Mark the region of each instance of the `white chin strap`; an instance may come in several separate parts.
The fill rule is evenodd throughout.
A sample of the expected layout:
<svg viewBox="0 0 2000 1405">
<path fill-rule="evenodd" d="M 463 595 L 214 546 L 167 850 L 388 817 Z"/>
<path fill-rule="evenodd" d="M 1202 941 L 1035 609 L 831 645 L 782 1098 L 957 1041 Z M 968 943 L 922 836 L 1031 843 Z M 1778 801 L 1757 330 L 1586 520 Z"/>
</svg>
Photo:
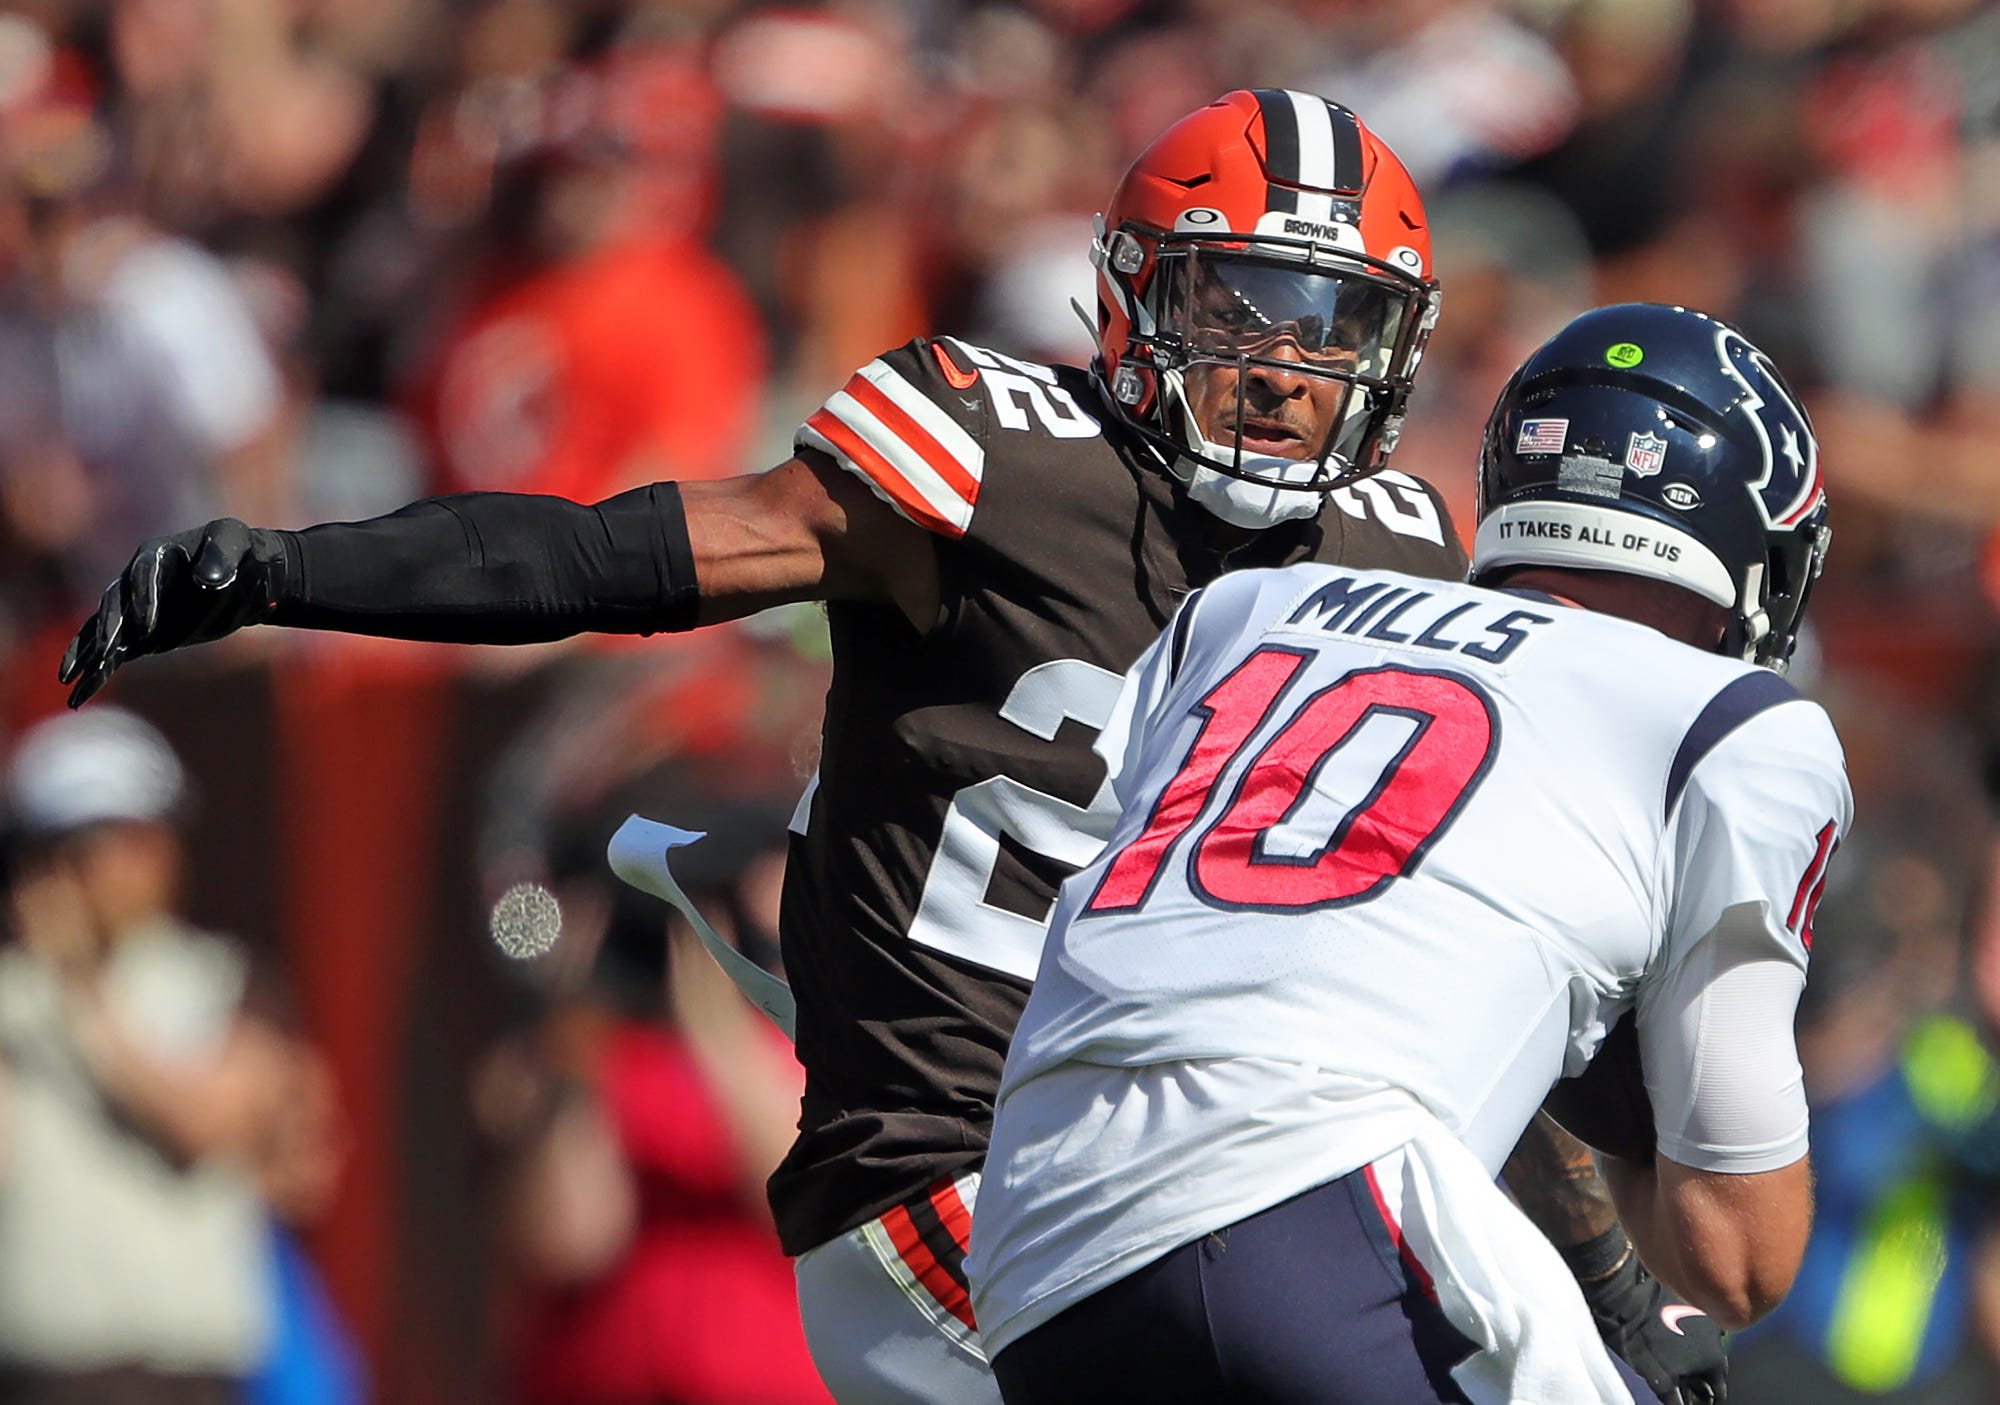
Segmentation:
<svg viewBox="0 0 2000 1405">
<path fill-rule="evenodd" d="M 1238 465 L 1241 472 L 1259 481 L 1235 477 L 1185 455 L 1174 458 L 1171 471 L 1185 484 L 1188 498 L 1226 523 L 1242 528 L 1258 530 L 1317 515 L 1326 501 L 1324 491 L 1301 490 L 1319 474 L 1322 465 L 1318 459 L 1296 459 L 1244 452 L 1206 439 L 1189 410 L 1178 371 L 1161 374 L 1162 391 L 1181 419 L 1183 439 L 1197 455 Z M 1353 403 L 1365 402 L 1366 396 L 1349 393 L 1351 418 Z M 1342 462 L 1330 454 L 1327 463 L 1340 467 Z M 1285 489 L 1277 484 L 1302 485 Z"/>
<path fill-rule="evenodd" d="M 1245 454 L 1239 459 L 1242 470 L 1267 481 L 1249 481 L 1226 474 L 1188 457 L 1179 455 L 1173 462 L 1173 471 L 1185 484 L 1188 498 L 1225 522 L 1247 529 L 1263 529 L 1288 521 L 1317 515 L 1325 501 L 1323 493 L 1272 486 L 1278 482 L 1309 483 L 1319 468 L 1318 461 L 1285 459 L 1273 456 Z M 1202 442 L 1199 450 L 1225 459 L 1234 451 Z"/>
</svg>

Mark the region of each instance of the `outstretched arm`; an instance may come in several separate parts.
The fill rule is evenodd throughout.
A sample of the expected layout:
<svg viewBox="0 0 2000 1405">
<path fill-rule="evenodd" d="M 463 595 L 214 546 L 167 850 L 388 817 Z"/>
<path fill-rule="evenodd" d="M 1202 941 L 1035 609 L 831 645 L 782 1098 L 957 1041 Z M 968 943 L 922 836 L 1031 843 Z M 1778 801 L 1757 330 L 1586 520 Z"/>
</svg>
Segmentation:
<svg viewBox="0 0 2000 1405">
<path fill-rule="evenodd" d="M 773 605 L 811 599 L 878 600 L 898 607 L 922 630 L 937 610 L 937 565 L 927 535 L 826 459 L 812 453 L 765 473 L 712 483 L 648 485 L 592 506 L 529 494 L 471 494 L 424 500 L 384 517 L 290 532 L 251 528 L 230 518 L 143 544 L 74 639 L 60 669 L 74 707 L 88 700 L 129 659 L 217 639 L 249 624 L 267 623 L 409 639 L 475 643 L 534 643 L 588 632 L 653 633 L 736 618 Z"/>
<path fill-rule="evenodd" d="M 929 632 L 938 610 L 938 570 L 931 534 L 893 509 L 863 483 L 822 455 L 810 449 L 765 474 L 683 485 L 682 493 L 699 589 L 699 624 L 711 624 L 800 600 L 871 600 L 895 605 L 920 632 Z"/>
</svg>

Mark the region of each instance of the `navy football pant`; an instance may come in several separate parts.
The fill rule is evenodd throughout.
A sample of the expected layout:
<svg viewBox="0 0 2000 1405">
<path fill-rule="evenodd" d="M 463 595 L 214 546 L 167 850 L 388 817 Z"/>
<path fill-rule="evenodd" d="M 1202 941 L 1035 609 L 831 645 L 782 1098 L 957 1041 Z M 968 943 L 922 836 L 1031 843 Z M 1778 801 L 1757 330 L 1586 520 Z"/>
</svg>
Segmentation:
<svg viewBox="0 0 2000 1405">
<path fill-rule="evenodd" d="M 993 1361 L 1006 1405 L 1099 1405 L 1120 1400 L 1159 1405 L 1392 1405 L 1468 1401 L 1449 1373 L 1472 1349 L 1431 1297 L 1419 1268 L 1403 1260 L 1364 1173 L 1356 1171 L 1189 1244 L 1089 1297 L 1013 1342 Z M 1639 1377 L 1619 1363 L 1636 1400 L 1654 1399 Z"/>
</svg>

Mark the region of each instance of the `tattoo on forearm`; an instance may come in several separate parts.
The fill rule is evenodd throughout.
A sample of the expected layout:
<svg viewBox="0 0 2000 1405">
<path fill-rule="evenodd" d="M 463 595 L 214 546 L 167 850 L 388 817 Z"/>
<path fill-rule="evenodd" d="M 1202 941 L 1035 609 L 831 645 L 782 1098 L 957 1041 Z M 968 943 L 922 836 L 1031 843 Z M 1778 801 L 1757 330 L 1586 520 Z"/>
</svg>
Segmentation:
<svg viewBox="0 0 2000 1405">
<path fill-rule="evenodd" d="M 1531 1221 L 1558 1247 L 1575 1245 L 1607 1232 L 1618 1220 L 1608 1187 L 1600 1175 L 1590 1149 L 1538 1112 L 1503 1168 L 1504 1181 Z"/>
</svg>

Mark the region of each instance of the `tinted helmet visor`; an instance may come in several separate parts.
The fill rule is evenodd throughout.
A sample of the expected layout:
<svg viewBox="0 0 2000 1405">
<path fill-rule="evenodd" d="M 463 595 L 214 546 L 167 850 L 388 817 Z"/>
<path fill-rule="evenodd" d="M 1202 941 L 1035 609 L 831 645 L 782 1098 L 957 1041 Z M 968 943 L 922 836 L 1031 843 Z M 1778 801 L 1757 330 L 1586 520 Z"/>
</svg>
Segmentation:
<svg viewBox="0 0 2000 1405">
<path fill-rule="evenodd" d="M 1408 292 L 1365 276 L 1241 256 L 1196 247 L 1176 261 L 1169 287 L 1169 320 L 1179 325 L 1185 348 L 1192 357 L 1294 359 L 1306 369 L 1363 378 L 1384 376 L 1408 310 Z"/>
</svg>

